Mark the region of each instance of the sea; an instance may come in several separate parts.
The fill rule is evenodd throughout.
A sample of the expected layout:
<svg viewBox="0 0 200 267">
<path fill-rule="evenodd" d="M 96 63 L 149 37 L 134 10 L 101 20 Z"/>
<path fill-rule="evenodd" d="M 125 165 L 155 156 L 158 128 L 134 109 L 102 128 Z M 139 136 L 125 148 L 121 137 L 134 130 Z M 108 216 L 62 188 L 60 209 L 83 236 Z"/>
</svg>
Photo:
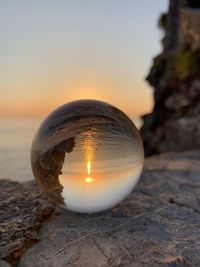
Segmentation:
<svg viewBox="0 0 200 267">
<path fill-rule="evenodd" d="M 36 132 L 42 121 L 42 119 L 2 119 L 1 117 L 0 122 L 0 179 L 4 178 L 22 182 L 34 179 L 32 172 L 30 161 L 30 154 L 32 142 L 34 136 Z M 141 121 L 139 117 L 131 118 L 138 129 L 141 127 Z"/>
</svg>

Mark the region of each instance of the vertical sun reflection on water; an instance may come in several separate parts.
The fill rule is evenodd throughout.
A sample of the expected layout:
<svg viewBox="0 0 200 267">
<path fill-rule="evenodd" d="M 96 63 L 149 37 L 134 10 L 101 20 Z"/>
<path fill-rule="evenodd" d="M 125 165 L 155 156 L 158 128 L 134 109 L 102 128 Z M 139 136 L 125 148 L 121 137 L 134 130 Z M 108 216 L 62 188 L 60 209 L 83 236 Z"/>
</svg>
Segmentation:
<svg viewBox="0 0 200 267">
<path fill-rule="evenodd" d="M 89 177 L 91 173 L 91 162 L 89 160 L 87 163 L 87 170 Z"/>
<path fill-rule="evenodd" d="M 95 180 L 91 177 L 91 161 L 94 160 L 94 139 L 95 139 L 93 135 L 95 134 L 95 133 L 91 131 L 88 131 L 84 133 L 85 135 L 84 142 L 83 146 L 84 145 L 85 156 L 87 168 L 87 172 L 88 176 L 85 178 L 85 182 L 87 183 L 91 183 Z"/>
<path fill-rule="evenodd" d="M 87 169 L 88 177 L 85 178 L 85 182 L 90 183 L 94 181 L 94 180 L 91 176 L 90 178 L 91 170 L 91 163 L 89 160 L 87 163 Z"/>
</svg>

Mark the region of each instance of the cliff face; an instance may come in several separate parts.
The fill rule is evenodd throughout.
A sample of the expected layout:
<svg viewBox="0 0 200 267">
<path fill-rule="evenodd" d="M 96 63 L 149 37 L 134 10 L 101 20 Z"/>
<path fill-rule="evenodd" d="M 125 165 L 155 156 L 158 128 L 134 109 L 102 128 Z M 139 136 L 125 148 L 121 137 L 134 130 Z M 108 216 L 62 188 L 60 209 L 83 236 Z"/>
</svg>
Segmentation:
<svg viewBox="0 0 200 267">
<path fill-rule="evenodd" d="M 141 131 L 144 143 L 146 155 L 150 155 L 167 151 L 182 151 L 192 149 L 200 148 L 200 8 L 192 5 L 192 1 L 171 0 L 169 4 L 169 10 L 166 16 L 166 22 L 164 26 L 165 36 L 163 46 L 163 52 L 154 59 L 152 67 L 148 76 L 147 80 L 154 89 L 154 107 L 152 113 L 142 116 L 143 124 Z"/>
</svg>

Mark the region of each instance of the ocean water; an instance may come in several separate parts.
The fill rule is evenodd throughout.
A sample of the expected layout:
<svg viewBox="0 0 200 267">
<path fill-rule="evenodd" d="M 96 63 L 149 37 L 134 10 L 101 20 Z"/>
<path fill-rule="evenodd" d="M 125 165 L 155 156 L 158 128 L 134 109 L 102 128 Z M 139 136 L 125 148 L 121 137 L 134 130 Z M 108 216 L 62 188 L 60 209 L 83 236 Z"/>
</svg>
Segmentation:
<svg viewBox="0 0 200 267">
<path fill-rule="evenodd" d="M 30 180 L 34 178 L 32 173 L 30 161 L 30 151 L 34 135 L 42 121 L 42 119 L 0 119 L 0 178 L 8 178 L 12 180 L 19 181 L 26 181 Z M 141 122 L 139 118 L 133 118 L 132 119 L 139 130 Z"/>
<path fill-rule="evenodd" d="M 21 181 L 25 181 L 33 179 L 33 176 L 30 163 L 30 150 L 34 134 L 41 122 L 40 120 L 26 119 L 0 119 L 0 178 L 8 178 L 12 180 Z"/>
</svg>

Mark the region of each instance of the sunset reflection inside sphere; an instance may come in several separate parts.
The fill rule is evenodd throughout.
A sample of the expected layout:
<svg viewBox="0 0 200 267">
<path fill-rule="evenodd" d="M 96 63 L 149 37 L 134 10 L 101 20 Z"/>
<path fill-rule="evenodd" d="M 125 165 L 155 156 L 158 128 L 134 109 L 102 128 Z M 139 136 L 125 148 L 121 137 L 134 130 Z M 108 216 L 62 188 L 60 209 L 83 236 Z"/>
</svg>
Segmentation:
<svg viewBox="0 0 200 267">
<path fill-rule="evenodd" d="M 141 174 L 144 159 L 142 142 L 138 131 L 131 120 L 120 110 L 104 102 L 93 100 L 79 100 L 63 105 L 51 113 L 44 121 L 38 130 L 32 144 L 31 159 L 32 167 L 35 178 L 41 188 L 55 203 L 75 212 L 86 213 L 98 212 L 113 207 L 129 195 L 135 186 Z"/>
</svg>

